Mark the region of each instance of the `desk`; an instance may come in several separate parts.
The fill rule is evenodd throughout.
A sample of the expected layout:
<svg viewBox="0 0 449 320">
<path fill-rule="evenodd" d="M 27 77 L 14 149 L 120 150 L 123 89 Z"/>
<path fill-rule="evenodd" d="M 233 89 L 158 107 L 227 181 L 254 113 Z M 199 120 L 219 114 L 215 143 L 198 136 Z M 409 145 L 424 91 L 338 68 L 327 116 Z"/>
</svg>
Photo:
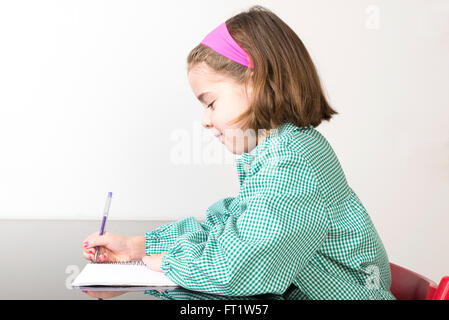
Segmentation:
<svg viewBox="0 0 449 320">
<path fill-rule="evenodd" d="M 90 296 L 78 289 L 71 288 L 70 284 L 87 263 L 82 254 L 82 241 L 90 234 L 99 230 L 99 221 L 57 220 L 0 220 L 0 253 L 1 257 L 0 278 L 0 299 L 94 299 Z M 148 290 L 143 289 L 114 296 L 118 292 L 110 292 L 111 299 L 158 300 L 194 299 L 221 300 L 222 296 L 206 294 L 192 291 L 180 287 L 168 289 L 163 288 Z M 153 230 L 170 221 L 120 221 L 108 220 L 106 230 L 110 232 L 129 236 L 144 235 L 146 231 Z M 253 300 L 259 298 L 264 299 L 283 300 L 292 298 L 296 299 L 300 298 L 299 290 L 289 290 L 289 295 L 267 295 L 251 297 L 236 297 L 235 299 Z"/>
</svg>

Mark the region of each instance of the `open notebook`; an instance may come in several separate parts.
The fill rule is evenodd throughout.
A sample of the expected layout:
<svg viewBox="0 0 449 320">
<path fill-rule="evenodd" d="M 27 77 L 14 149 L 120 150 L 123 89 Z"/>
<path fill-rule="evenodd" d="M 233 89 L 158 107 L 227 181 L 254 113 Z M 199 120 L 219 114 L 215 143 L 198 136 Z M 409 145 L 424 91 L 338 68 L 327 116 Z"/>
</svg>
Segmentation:
<svg viewBox="0 0 449 320">
<path fill-rule="evenodd" d="M 72 283 L 72 286 L 76 287 L 93 286 L 173 286 L 178 286 L 161 272 L 157 272 L 149 269 L 142 261 L 132 261 L 134 262 L 114 263 L 88 263 Z"/>
</svg>

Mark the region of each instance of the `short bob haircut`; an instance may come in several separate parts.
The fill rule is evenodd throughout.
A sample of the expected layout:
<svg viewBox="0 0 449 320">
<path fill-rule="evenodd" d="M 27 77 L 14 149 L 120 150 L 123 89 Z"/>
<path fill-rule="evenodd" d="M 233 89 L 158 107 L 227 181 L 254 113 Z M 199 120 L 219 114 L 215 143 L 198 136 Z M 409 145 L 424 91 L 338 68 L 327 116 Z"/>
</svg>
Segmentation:
<svg viewBox="0 0 449 320">
<path fill-rule="evenodd" d="M 204 62 L 216 72 L 230 77 L 239 84 L 247 85 L 252 79 L 253 91 L 248 110 L 232 121 L 229 125 L 241 123 L 240 128 L 257 130 L 262 129 L 273 129 L 286 122 L 291 122 L 299 127 L 318 126 L 322 120 L 330 120 L 333 114 L 339 114 L 330 107 L 324 95 L 318 74 L 310 56 L 302 42 L 295 32 L 273 12 L 261 6 L 254 6 L 249 9 L 234 16 L 226 21 L 227 28 L 234 39 L 248 54 L 255 69 L 250 69 L 223 56 L 206 46 L 200 44 L 191 51 L 187 58 L 187 66 L 188 72 L 198 63 Z"/>
</svg>

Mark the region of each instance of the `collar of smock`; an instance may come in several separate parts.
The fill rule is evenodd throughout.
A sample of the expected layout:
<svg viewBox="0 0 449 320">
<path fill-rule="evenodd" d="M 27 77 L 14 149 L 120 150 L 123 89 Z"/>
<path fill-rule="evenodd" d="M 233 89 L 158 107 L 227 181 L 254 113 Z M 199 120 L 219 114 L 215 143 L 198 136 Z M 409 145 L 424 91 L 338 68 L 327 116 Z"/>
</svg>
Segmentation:
<svg viewBox="0 0 449 320">
<path fill-rule="evenodd" d="M 250 152 L 242 153 L 239 159 L 243 164 L 249 165 L 256 158 L 258 153 L 262 150 L 266 149 L 267 146 L 275 139 L 281 136 L 299 129 L 297 126 L 290 122 L 287 122 L 274 129 L 272 129 L 266 138 L 254 148 Z"/>
</svg>

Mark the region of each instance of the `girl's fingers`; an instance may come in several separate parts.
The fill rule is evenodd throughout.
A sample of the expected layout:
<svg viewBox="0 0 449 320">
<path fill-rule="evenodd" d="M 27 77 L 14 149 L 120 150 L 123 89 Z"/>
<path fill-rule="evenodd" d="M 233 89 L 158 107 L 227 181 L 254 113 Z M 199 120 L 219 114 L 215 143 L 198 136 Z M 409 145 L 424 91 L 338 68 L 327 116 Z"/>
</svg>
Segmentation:
<svg viewBox="0 0 449 320">
<path fill-rule="evenodd" d="M 103 247 L 100 247 L 100 249 L 97 255 L 97 262 L 105 262 L 107 254 L 107 250 Z M 94 256 L 96 251 L 95 249 L 94 249 L 93 248 Z"/>
<path fill-rule="evenodd" d="M 100 250 L 97 255 L 97 262 L 107 262 L 109 258 L 110 255 L 108 251 L 103 249 L 104 248 L 100 248 Z M 91 249 L 84 250 L 84 252 L 83 253 L 85 258 L 92 261 L 95 261 L 95 256 L 96 252 L 95 248 L 91 248 Z"/>
<path fill-rule="evenodd" d="M 107 250 L 106 248 L 101 245 L 103 244 L 99 244 L 94 241 L 90 240 L 91 241 L 84 241 L 82 244 L 83 248 L 83 252 L 85 252 L 89 254 L 95 254 L 98 246 L 100 249 L 99 255 L 103 250 Z"/>
<path fill-rule="evenodd" d="M 85 249 L 83 250 L 83 254 L 86 259 L 91 260 L 90 258 L 91 256 L 93 257 L 95 256 L 95 252 L 96 252 L 95 248 L 88 248 L 90 249 Z"/>
<path fill-rule="evenodd" d="M 104 254 L 100 254 L 97 258 L 97 262 L 108 262 L 108 257 L 107 253 L 102 253 Z"/>
<path fill-rule="evenodd" d="M 84 248 L 83 251 L 83 255 L 86 259 L 94 261 L 96 252 L 97 251 L 95 247 L 91 247 L 93 248 Z M 97 262 L 99 257 L 107 253 L 108 250 L 102 247 L 100 247 L 100 251 L 98 253 L 97 258 Z M 102 259 L 105 259 L 104 255 Z"/>
<path fill-rule="evenodd" d="M 94 259 L 94 254 L 88 254 L 90 253 L 83 252 L 83 255 L 85 259 L 93 261 Z"/>
<path fill-rule="evenodd" d="M 84 258 L 88 260 L 95 261 L 95 255 L 98 247 L 99 247 L 99 251 L 97 255 L 97 262 L 106 262 L 111 261 L 111 256 L 110 252 L 106 247 L 109 243 L 110 235 L 105 232 L 102 237 L 97 233 L 92 234 L 82 241 L 83 254 Z"/>
<path fill-rule="evenodd" d="M 107 234 L 105 231 L 104 234 L 101 236 L 97 233 L 92 234 L 82 241 L 82 244 L 83 248 L 93 248 L 97 246 L 104 246 L 108 245 L 109 241 L 108 242 L 109 236 L 106 236 Z"/>
</svg>

